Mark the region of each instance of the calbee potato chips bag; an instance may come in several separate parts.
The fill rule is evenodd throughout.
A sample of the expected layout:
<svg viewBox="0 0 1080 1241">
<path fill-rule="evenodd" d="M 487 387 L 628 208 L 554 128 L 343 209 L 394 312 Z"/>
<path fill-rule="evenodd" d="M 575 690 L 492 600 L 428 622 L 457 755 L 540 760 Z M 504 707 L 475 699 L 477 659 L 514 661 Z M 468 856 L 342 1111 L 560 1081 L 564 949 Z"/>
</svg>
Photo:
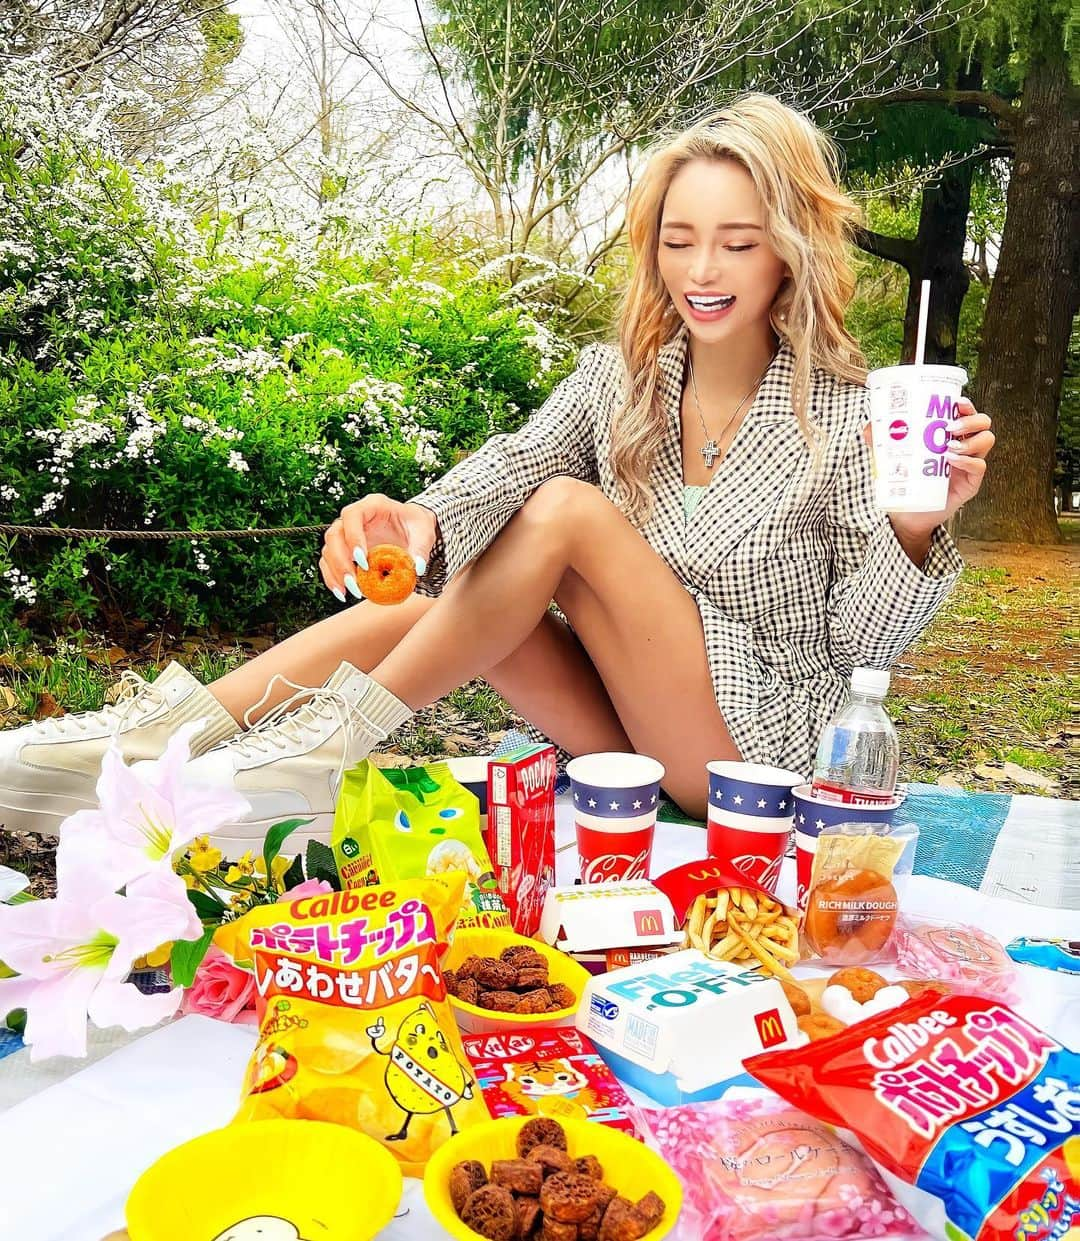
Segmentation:
<svg viewBox="0 0 1080 1241">
<path fill-rule="evenodd" d="M 331 1121 L 357 1128 L 387 1146 L 401 1162 L 405 1175 L 418 1175 L 435 1149 L 461 1128 L 489 1117 L 475 1084 L 446 995 L 440 964 L 462 897 L 465 876 L 457 874 L 442 879 L 416 880 L 313 896 L 253 910 L 235 925 L 247 937 L 259 994 L 266 1007 L 260 1023 L 259 1041 L 245 1076 L 245 1097 L 236 1120 L 251 1120 L 279 1116 Z"/>
</svg>

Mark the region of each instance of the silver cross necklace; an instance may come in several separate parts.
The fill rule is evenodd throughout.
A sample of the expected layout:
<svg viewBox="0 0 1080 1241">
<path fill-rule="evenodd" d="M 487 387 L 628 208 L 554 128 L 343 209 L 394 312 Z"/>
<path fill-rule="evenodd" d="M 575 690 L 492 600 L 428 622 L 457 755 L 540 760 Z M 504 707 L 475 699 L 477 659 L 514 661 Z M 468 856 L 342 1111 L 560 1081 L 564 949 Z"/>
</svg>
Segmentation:
<svg viewBox="0 0 1080 1241">
<path fill-rule="evenodd" d="M 718 440 L 712 437 L 705 422 L 695 380 L 691 358 L 688 350 L 687 361 L 695 407 L 706 438 L 699 451 L 703 457 L 707 468 L 711 469 L 716 458 L 719 454 Z M 720 433 L 722 437 L 734 421 L 743 407 L 763 381 L 776 357 L 775 353 L 770 362 L 751 388 L 737 406 L 725 424 Z"/>
</svg>

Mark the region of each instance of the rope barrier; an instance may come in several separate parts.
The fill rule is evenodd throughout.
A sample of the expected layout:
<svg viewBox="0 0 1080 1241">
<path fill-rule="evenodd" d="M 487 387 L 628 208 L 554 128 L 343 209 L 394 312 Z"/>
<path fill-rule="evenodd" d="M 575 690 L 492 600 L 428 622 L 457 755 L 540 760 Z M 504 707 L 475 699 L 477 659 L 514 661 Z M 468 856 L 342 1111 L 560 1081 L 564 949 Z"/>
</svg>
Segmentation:
<svg viewBox="0 0 1080 1241">
<path fill-rule="evenodd" d="M 80 539 L 103 538 L 109 540 L 161 541 L 180 539 L 198 540 L 241 539 L 264 537 L 289 537 L 307 535 L 323 534 L 328 527 L 324 525 L 313 525 L 296 527 L 247 529 L 241 530 L 163 531 L 40 527 L 0 523 L 0 535 L 11 535 L 29 538 L 59 538 Z"/>
</svg>

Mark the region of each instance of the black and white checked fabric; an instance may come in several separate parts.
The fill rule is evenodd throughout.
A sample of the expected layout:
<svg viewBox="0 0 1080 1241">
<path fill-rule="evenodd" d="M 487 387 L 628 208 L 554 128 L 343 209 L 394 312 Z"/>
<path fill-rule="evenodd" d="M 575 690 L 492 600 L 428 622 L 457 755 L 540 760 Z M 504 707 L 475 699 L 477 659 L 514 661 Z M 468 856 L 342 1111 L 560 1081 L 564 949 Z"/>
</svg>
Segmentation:
<svg viewBox="0 0 1080 1241">
<path fill-rule="evenodd" d="M 669 430 L 653 473 L 654 511 L 641 533 L 692 594 L 700 611 L 716 700 L 744 759 L 810 771 L 819 733 L 844 701 L 847 680 L 854 666 L 890 667 L 928 624 L 957 579 L 963 562 L 944 528 L 936 530 L 924 569 L 912 564 L 873 502 L 871 455 L 861 433 L 869 415 L 866 388 L 814 371 L 809 411 L 825 443 L 817 471 L 790 404 L 793 351 L 782 345 L 725 457 L 688 522 L 684 516 L 680 415 L 688 334 L 684 326 L 659 355 Z M 436 595 L 450 578 L 485 549 L 537 486 L 562 473 L 597 485 L 613 502 L 617 493 L 609 462 L 610 423 L 626 378 L 621 353 L 612 345 L 584 348 L 576 367 L 518 432 L 494 437 L 414 499 L 438 517 L 439 535 L 420 589 Z"/>
</svg>

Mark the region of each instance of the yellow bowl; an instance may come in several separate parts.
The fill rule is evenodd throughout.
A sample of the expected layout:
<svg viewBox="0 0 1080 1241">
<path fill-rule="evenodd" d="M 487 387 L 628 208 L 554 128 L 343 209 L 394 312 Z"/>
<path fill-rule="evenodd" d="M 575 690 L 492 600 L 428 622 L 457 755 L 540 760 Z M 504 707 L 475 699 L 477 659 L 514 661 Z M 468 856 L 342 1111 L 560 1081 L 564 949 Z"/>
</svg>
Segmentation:
<svg viewBox="0 0 1080 1241">
<path fill-rule="evenodd" d="M 498 958 L 507 947 L 522 945 L 532 948 L 547 960 L 550 983 L 563 983 L 572 990 L 579 1001 L 589 977 L 586 969 L 563 953 L 542 942 L 508 931 L 470 928 L 457 931 L 445 960 L 446 968 L 455 969 L 472 955 Z M 540 1015 L 493 1012 L 450 996 L 457 1023 L 462 1030 L 470 1033 L 500 1029 L 519 1029 L 526 1026 L 539 1027 L 572 1026 L 577 1005 Z"/>
<path fill-rule="evenodd" d="M 682 1201 L 682 1189 L 676 1175 L 657 1153 L 627 1134 L 595 1122 L 574 1120 L 560 1120 L 567 1137 L 568 1154 L 573 1158 L 594 1154 L 603 1167 L 604 1181 L 623 1196 L 635 1202 L 651 1190 L 659 1194 L 665 1204 L 665 1212 L 659 1224 L 647 1234 L 648 1241 L 657 1241 L 669 1233 L 677 1221 Z M 449 1192 L 449 1173 L 458 1162 L 471 1159 L 480 1161 L 489 1173 L 492 1160 L 517 1158 L 516 1140 L 519 1131 L 532 1117 L 508 1117 L 473 1126 L 455 1136 L 438 1149 L 427 1164 L 424 1179 L 425 1199 L 438 1224 L 453 1237 L 465 1241 L 476 1241 L 479 1235 L 462 1222 L 454 1209 Z"/>
<path fill-rule="evenodd" d="M 200 1136 L 168 1152 L 139 1177 L 128 1198 L 124 1212 L 131 1241 L 359 1241 L 369 1241 L 392 1220 L 402 1195 L 402 1174 L 396 1159 L 375 1140 L 344 1126 L 311 1120 L 274 1119 L 232 1124 Z"/>
</svg>

